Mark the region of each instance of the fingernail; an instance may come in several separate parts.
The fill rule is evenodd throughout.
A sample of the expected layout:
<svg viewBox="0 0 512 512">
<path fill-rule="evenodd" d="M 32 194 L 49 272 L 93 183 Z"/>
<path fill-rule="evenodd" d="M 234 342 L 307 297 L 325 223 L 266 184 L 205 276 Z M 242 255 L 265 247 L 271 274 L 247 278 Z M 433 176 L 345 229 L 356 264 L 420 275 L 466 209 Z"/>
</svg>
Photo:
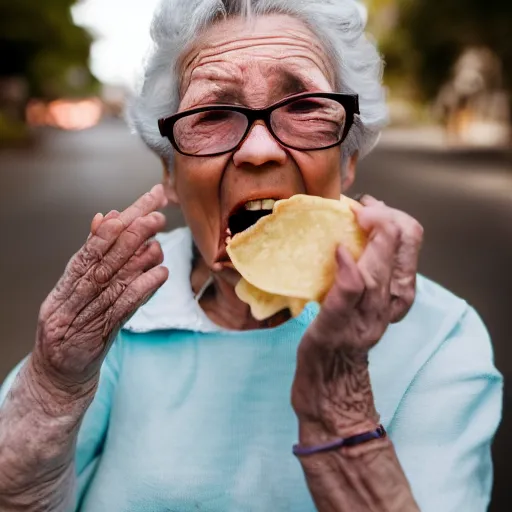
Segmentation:
<svg viewBox="0 0 512 512">
<path fill-rule="evenodd" d="M 366 193 L 358 193 L 354 195 L 353 199 L 358 202 L 362 202 L 361 201 L 366 195 Z"/>
<path fill-rule="evenodd" d="M 116 210 L 111 210 L 105 217 L 106 220 L 108 220 L 119 215 L 119 212 Z"/>
<path fill-rule="evenodd" d="M 165 220 L 165 215 L 162 213 L 158 211 L 154 211 L 149 214 L 149 215 L 159 220 L 163 217 Z"/>
<path fill-rule="evenodd" d="M 162 192 L 161 187 L 162 189 L 162 185 L 160 184 L 156 184 L 151 190 L 151 194 L 156 195 L 158 191 L 160 193 Z"/>
</svg>

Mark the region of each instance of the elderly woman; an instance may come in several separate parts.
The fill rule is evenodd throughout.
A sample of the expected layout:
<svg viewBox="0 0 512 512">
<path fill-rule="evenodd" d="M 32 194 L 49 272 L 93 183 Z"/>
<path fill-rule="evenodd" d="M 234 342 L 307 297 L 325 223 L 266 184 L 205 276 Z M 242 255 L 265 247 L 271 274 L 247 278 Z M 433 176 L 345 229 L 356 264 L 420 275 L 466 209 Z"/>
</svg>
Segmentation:
<svg viewBox="0 0 512 512">
<path fill-rule="evenodd" d="M 500 417 L 501 379 L 493 365 L 491 345 L 482 321 L 467 303 L 415 273 L 423 230 L 414 219 L 367 196 L 357 220 L 369 234 L 369 243 L 358 264 L 340 247 L 336 280 L 321 308 L 312 304 L 295 320 L 284 312 L 265 322 L 257 322 L 233 291 L 239 277 L 226 256 L 226 235 L 245 229 L 278 200 L 300 193 L 337 199 L 353 182 L 357 160 L 372 148 L 385 119 L 380 58 L 363 33 L 363 23 L 354 0 L 163 0 L 152 27 L 154 49 L 147 63 L 142 90 L 130 113 L 136 129 L 165 164 L 164 182 L 124 211 L 95 216 L 87 242 L 72 258 L 59 282 L 41 307 L 34 350 L 5 382 L 0 417 L 0 509 L 7 511 L 158 512 L 333 511 L 484 511 L 488 505 L 492 480 L 490 445 Z M 179 204 L 189 227 L 152 238 L 165 227 L 161 209 L 170 202 Z"/>
</svg>

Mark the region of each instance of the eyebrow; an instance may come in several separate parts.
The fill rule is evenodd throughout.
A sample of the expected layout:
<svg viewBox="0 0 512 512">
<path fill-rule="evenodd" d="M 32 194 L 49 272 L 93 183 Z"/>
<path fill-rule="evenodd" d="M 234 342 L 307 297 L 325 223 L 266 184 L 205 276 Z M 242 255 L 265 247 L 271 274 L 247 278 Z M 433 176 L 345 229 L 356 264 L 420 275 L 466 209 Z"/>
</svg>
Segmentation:
<svg viewBox="0 0 512 512">
<path fill-rule="evenodd" d="M 245 96 L 242 90 L 238 88 L 232 87 L 226 88 L 221 88 L 211 93 L 207 97 L 207 101 L 212 103 L 227 104 L 245 104 Z"/>
<path fill-rule="evenodd" d="M 287 70 L 283 70 L 282 68 L 277 68 L 276 71 L 281 76 L 279 82 L 275 88 L 273 92 L 275 96 L 284 97 L 309 91 L 308 87 L 302 78 L 295 74 Z"/>
<path fill-rule="evenodd" d="M 271 100 L 276 101 L 289 96 L 306 92 L 310 89 L 302 78 L 290 71 L 277 66 L 271 72 L 275 73 L 278 77 L 275 85 L 271 91 Z M 213 104 L 240 105 L 247 105 L 247 99 L 241 87 L 223 87 L 209 93 L 202 101 Z"/>
</svg>

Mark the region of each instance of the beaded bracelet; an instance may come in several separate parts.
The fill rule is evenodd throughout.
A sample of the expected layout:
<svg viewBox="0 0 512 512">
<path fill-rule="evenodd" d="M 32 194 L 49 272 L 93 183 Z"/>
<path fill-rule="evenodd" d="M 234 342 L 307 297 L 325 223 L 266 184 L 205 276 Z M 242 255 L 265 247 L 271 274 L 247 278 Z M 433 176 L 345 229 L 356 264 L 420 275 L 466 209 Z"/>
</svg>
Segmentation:
<svg viewBox="0 0 512 512">
<path fill-rule="evenodd" d="M 354 446 L 368 442 L 372 440 L 386 437 L 387 433 L 381 424 L 376 430 L 356 435 L 351 437 L 338 439 L 337 441 L 321 445 L 309 447 L 304 447 L 297 444 L 293 446 L 293 454 L 298 457 L 307 456 L 334 450 L 347 446 Z"/>
</svg>

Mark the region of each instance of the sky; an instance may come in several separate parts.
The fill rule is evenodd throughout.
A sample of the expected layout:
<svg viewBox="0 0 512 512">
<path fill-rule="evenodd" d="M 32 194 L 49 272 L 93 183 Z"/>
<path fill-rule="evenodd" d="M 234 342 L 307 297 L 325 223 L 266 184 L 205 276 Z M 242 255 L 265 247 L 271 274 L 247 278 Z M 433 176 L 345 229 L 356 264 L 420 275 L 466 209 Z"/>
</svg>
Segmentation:
<svg viewBox="0 0 512 512">
<path fill-rule="evenodd" d="M 96 77 L 101 81 L 108 84 L 122 85 L 133 89 L 136 83 L 137 75 L 141 68 L 141 63 L 150 45 L 149 30 L 153 12 L 160 0 L 84 0 L 72 9 L 73 18 L 76 24 L 86 27 L 92 32 L 96 40 L 91 51 L 91 68 Z"/>
<path fill-rule="evenodd" d="M 98 79 L 106 83 L 127 86 L 131 88 L 135 86 L 137 73 L 140 69 L 140 65 L 149 47 L 150 42 L 149 29 L 153 12 L 160 0 L 85 0 L 72 8 L 73 18 L 76 24 L 86 27 L 92 32 L 96 40 L 91 50 L 91 69 Z"/>
</svg>

